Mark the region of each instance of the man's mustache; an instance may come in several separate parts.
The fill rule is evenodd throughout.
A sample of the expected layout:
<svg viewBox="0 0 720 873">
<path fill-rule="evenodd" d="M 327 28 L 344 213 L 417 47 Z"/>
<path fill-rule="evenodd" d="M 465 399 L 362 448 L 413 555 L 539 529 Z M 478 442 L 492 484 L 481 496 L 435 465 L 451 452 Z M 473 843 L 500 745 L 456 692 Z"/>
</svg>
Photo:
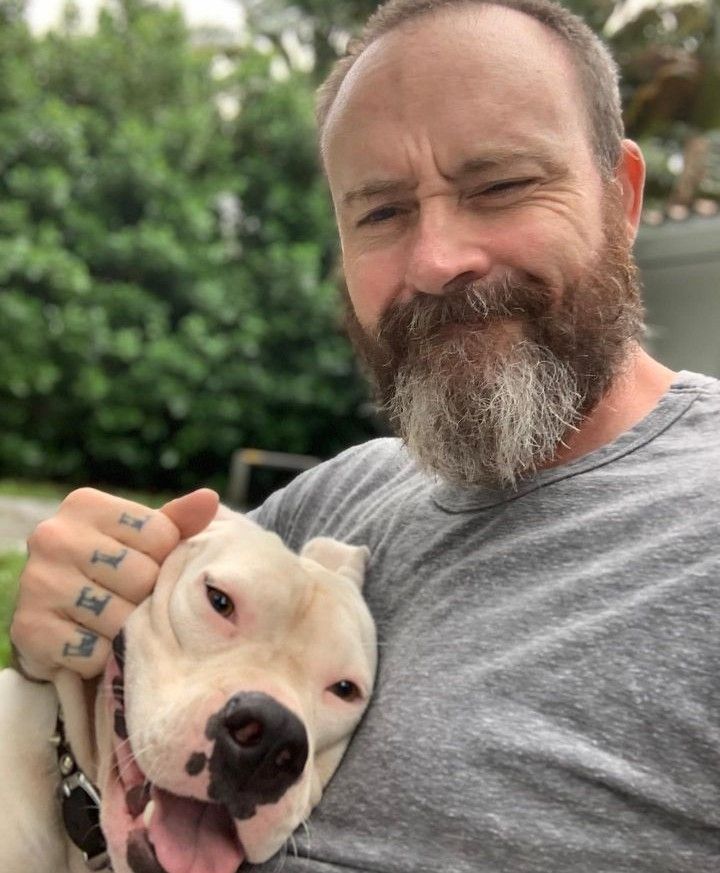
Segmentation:
<svg viewBox="0 0 720 873">
<path fill-rule="evenodd" d="M 407 342 L 432 339 L 446 325 L 474 325 L 480 327 L 491 320 L 521 318 L 528 320 L 536 320 L 546 316 L 552 300 L 552 293 L 546 284 L 535 280 L 514 280 L 508 277 L 490 282 L 478 280 L 466 283 L 444 294 L 417 294 L 409 302 L 393 304 L 379 319 L 375 339 L 379 344 L 394 347 L 398 341 Z"/>
</svg>

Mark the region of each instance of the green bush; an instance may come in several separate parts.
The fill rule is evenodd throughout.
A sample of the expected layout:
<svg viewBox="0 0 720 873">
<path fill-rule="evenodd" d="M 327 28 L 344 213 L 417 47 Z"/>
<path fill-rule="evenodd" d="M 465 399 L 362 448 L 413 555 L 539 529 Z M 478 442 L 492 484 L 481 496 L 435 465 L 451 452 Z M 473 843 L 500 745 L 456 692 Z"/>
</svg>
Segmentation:
<svg viewBox="0 0 720 873">
<path fill-rule="evenodd" d="M 15 552 L 0 554 L 0 668 L 8 665 L 10 658 L 10 642 L 8 632 L 16 595 L 18 577 L 25 560 L 24 556 Z"/>
<path fill-rule="evenodd" d="M 327 455 L 374 432 L 361 412 L 366 398 L 349 350 L 338 329 L 338 296 L 331 277 L 335 261 L 333 221 L 314 157 L 311 80 L 301 73 L 279 81 L 270 75 L 272 57 L 247 48 L 233 55 L 233 71 L 220 80 L 211 74 L 212 51 L 193 48 L 179 13 L 142 0 L 124 0 L 101 12 L 97 34 L 89 36 L 67 31 L 33 40 L 22 23 L 15 0 L 0 0 L 0 409 L 0 474 L 178 491 L 199 484 L 222 485 L 232 450 L 244 446 Z M 220 97 L 238 99 L 243 110 L 233 119 L 219 112 Z"/>
</svg>

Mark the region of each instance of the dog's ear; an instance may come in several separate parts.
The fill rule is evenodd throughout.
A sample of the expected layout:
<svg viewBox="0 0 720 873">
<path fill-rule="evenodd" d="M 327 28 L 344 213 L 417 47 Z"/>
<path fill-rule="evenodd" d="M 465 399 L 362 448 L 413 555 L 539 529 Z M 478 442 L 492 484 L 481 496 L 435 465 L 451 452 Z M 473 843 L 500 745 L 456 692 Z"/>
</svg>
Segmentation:
<svg viewBox="0 0 720 873">
<path fill-rule="evenodd" d="M 364 582 L 365 568 L 370 555 L 369 549 L 365 546 L 352 546 L 328 537 L 316 537 L 305 544 L 300 553 L 301 557 L 310 558 L 327 569 L 352 580 L 361 590 Z"/>
</svg>

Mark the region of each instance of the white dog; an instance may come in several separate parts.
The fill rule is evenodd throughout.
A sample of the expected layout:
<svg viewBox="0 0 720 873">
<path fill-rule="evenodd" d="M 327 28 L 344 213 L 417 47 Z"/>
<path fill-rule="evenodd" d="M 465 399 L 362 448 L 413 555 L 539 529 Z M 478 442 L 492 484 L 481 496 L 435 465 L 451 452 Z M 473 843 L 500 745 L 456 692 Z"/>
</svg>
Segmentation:
<svg viewBox="0 0 720 873">
<path fill-rule="evenodd" d="M 276 852 L 316 805 L 369 701 L 377 663 L 373 622 L 360 594 L 368 550 L 321 537 L 309 542 L 298 557 L 277 538 L 238 514 L 223 512 L 208 530 L 180 545 L 163 564 L 154 593 L 135 610 L 113 647 L 114 655 L 95 691 L 68 671 L 59 671 L 54 685 L 30 683 L 12 670 L 0 672 L 0 872 L 10 873 L 79 873 L 90 868 L 126 873 L 234 873 L 245 859 L 258 864 Z M 59 754 L 50 740 L 57 727 L 58 699 L 65 719 Z M 71 812 L 57 800 L 59 757 Z M 92 792 L 99 788 L 101 833 L 93 823 Z"/>
</svg>

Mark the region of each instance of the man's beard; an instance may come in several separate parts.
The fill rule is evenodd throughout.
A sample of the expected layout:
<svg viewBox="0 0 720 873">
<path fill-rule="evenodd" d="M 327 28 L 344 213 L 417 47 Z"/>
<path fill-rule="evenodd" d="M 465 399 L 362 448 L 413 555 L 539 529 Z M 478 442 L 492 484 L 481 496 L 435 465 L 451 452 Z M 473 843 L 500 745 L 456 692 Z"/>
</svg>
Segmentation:
<svg viewBox="0 0 720 873">
<path fill-rule="evenodd" d="M 605 242 L 598 256 L 579 281 L 554 293 L 546 284 L 531 278 L 523 281 L 473 282 L 442 295 L 417 294 L 409 303 L 392 305 L 382 316 L 373 336 L 363 330 L 348 301 L 346 319 L 349 336 L 375 387 L 380 406 L 421 467 L 451 483 L 468 486 L 512 487 L 552 461 L 566 436 L 592 411 L 621 371 L 642 331 L 643 316 L 638 276 L 621 221 L 618 205 L 605 199 Z"/>
</svg>

